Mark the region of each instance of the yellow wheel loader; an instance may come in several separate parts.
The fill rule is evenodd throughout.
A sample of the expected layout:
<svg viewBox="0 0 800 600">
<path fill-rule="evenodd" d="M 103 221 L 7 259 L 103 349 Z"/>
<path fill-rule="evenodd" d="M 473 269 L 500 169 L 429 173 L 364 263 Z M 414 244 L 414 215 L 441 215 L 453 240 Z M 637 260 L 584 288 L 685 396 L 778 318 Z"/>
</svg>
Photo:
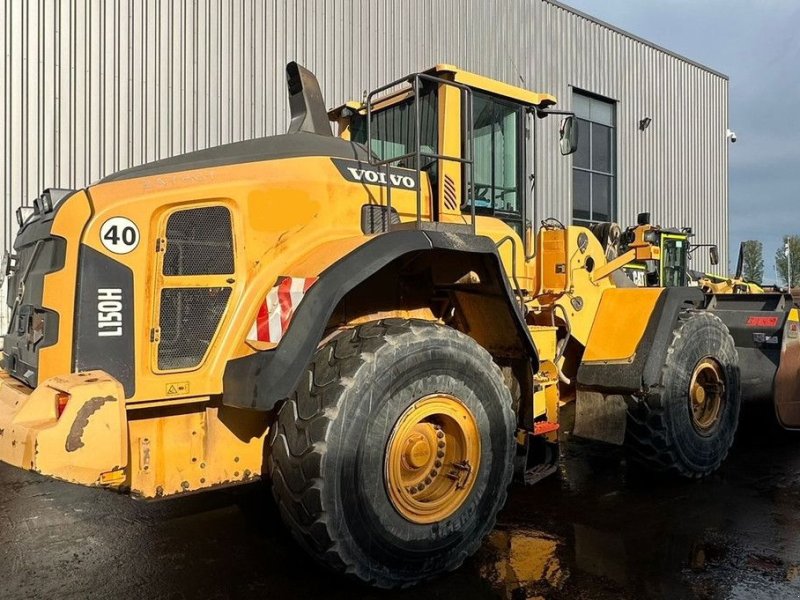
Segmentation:
<svg viewBox="0 0 800 600">
<path fill-rule="evenodd" d="M 621 268 L 633 261 L 658 260 L 661 250 L 646 223 L 634 229 L 626 251 L 612 258 L 591 230 L 546 219 L 537 234 L 530 186 L 537 121 L 559 115 L 561 153 L 574 152 L 578 134 L 573 117 L 553 109 L 556 99 L 443 65 L 403 78 L 328 113 L 314 75 L 292 62 L 287 69 L 291 123 L 287 134 L 207 149 L 121 171 L 81 190 L 45 190 L 33 203 L 33 214 L 18 213 L 20 229 L 3 269 L 8 278 L 9 331 L 5 334 L 0 375 L 0 460 L 73 483 L 111 488 L 144 498 L 166 497 L 268 478 L 284 520 L 302 546 L 323 565 L 379 587 L 403 587 L 458 567 L 490 531 L 515 473 L 533 480 L 552 468 L 560 407 L 576 402 L 576 434 L 629 446 L 635 458 L 658 469 L 698 478 L 718 468 L 732 443 L 743 395 L 775 395 L 786 425 L 798 426 L 800 331 L 785 295 L 710 295 L 695 287 L 629 288 Z"/>
<path fill-rule="evenodd" d="M 695 251 L 702 247 L 708 248 L 711 265 L 717 265 L 719 261 L 718 247 L 714 244 L 693 244 L 690 239 L 694 236 L 691 227 L 675 228 L 652 226 L 648 230 L 649 242 L 660 249 L 657 260 L 631 261 L 621 269 L 634 284 L 640 287 L 669 287 L 693 285 L 705 288 L 705 280 L 713 276 L 689 268 L 689 263 Z M 592 225 L 591 229 L 607 249 L 609 260 L 628 250 L 628 244 L 634 241 L 637 227 L 650 224 L 650 213 L 639 213 L 637 220 L 638 225 L 623 230 L 615 223 L 603 222 Z M 698 282 L 703 278 L 703 283 Z"/>
<path fill-rule="evenodd" d="M 763 293 L 767 290 L 760 285 L 743 279 L 744 255 L 744 243 L 740 243 L 736 271 L 733 277 L 728 277 L 707 273 L 700 273 L 692 272 L 690 274 L 694 282 L 708 292 L 718 294 L 728 293 L 739 294 L 754 294 Z"/>
<path fill-rule="evenodd" d="M 651 229 L 652 243 L 660 247 L 660 259 L 656 261 L 630 262 L 622 270 L 637 286 L 648 287 L 697 286 L 710 294 L 740 294 L 763 293 L 767 291 L 758 284 L 745 280 L 742 275 L 743 263 L 743 244 L 740 244 L 736 275 L 728 277 L 687 268 L 694 251 L 701 247 L 709 247 L 710 263 L 716 266 L 719 262 L 718 247 L 714 244 L 693 244 L 690 239 L 694 235 L 691 228 L 666 228 L 657 226 Z M 592 227 L 593 232 L 616 253 L 626 249 L 627 242 L 633 238 L 636 227 L 630 227 L 623 231 L 615 223 L 598 223 Z M 649 223 L 650 213 L 641 213 L 638 218 L 639 225 Z"/>
</svg>

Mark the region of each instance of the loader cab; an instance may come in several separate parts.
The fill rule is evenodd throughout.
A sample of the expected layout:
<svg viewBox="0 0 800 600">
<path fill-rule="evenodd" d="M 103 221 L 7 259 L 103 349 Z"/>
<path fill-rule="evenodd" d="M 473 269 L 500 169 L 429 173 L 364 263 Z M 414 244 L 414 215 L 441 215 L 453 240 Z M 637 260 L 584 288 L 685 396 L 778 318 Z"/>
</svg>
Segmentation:
<svg viewBox="0 0 800 600">
<path fill-rule="evenodd" d="M 533 178 L 534 119 L 545 116 L 543 111 L 557 102 L 553 96 L 533 92 L 445 65 L 439 65 L 433 69 L 399 80 L 370 93 L 364 103 L 350 103 L 330 113 L 331 119 L 338 122 L 341 136 L 369 146 L 377 165 L 390 161 L 394 167 L 416 168 L 427 175 L 429 189 L 422 191 L 431 203 L 432 220 L 453 226 L 471 226 L 474 232 L 475 217 L 487 216 L 499 219 L 515 233 L 521 248 L 527 228 L 533 220 L 532 182 Z M 571 125 L 561 131 L 567 138 L 564 146 L 569 154 L 577 147 L 577 131 Z"/>
<path fill-rule="evenodd" d="M 688 268 L 689 245 L 688 234 L 679 232 L 662 232 L 660 237 L 661 257 L 659 273 L 661 287 L 682 287 L 687 285 L 688 281 L 687 267 Z"/>
<path fill-rule="evenodd" d="M 638 287 L 685 287 L 689 282 L 687 268 L 688 268 L 689 248 L 688 235 L 677 231 L 654 228 L 648 233 L 652 237 L 651 242 L 659 251 L 660 260 L 634 261 L 624 266 L 623 271 Z M 623 236 L 622 249 L 626 251 L 625 238 L 626 232 Z"/>
<path fill-rule="evenodd" d="M 639 287 L 684 287 L 690 285 L 697 285 L 690 272 L 689 264 L 693 251 L 701 247 L 708 247 L 712 266 L 718 264 L 718 251 L 715 245 L 707 244 L 693 245 L 690 240 L 693 235 L 691 229 L 687 228 L 679 229 L 670 229 L 658 227 L 653 227 L 648 231 L 649 241 L 659 249 L 659 260 L 634 261 L 622 267 L 626 274 Z M 631 239 L 635 228 L 631 227 L 622 235 L 622 250 L 627 249 L 626 242 Z"/>
</svg>

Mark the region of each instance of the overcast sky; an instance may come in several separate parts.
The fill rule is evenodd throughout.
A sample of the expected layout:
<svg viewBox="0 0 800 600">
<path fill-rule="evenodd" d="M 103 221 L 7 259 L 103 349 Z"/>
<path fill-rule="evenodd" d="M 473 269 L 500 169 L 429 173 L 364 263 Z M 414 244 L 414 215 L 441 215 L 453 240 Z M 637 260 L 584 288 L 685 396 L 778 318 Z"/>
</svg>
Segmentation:
<svg viewBox="0 0 800 600">
<path fill-rule="evenodd" d="M 784 234 L 800 234 L 800 0 L 565 0 L 566 4 L 719 71 L 729 76 L 730 128 L 736 132 L 738 140 L 730 148 L 730 257 L 735 264 L 739 241 L 757 238 L 764 243 L 765 281 L 775 281 L 774 256 Z"/>
</svg>

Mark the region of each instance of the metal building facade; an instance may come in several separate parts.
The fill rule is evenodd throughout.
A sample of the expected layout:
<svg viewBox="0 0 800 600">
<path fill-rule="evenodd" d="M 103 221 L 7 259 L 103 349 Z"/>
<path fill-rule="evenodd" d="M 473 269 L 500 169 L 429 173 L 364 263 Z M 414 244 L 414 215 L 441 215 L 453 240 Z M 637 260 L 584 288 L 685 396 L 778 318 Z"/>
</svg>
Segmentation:
<svg viewBox="0 0 800 600">
<path fill-rule="evenodd" d="M 722 266 L 727 264 L 728 230 L 727 79 L 722 75 L 550 0 L 0 0 L 3 9 L 0 121 L 4 124 L 0 146 L 0 175 L 4 200 L 0 245 L 8 249 L 17 228 L 13 211 L 47 187 L 81 187 L 117 170 L 191 150 L 285 131 L 289 121 L 283 67 L 288 60 L 297 60 L 317 73 L 329 107 L 362 96 L 363 92 L 405 74 L 446 62 L 530 89 L 556 94 L 561 108 L 571 108 L 573 87 L 616 101 L 617 219 L 623 225 L 634 223 L 637 211 L 649 210 L 661 225 L 694 227 L 698 241 L 719 243 Z M 536 219 L 551 215 L 567 222 L 571 217 L 572 159 L 557 153 L 557 120 L 539 121 L 536 154 Z M 646 116 L 652 120 L 650 127 L 640 131 L 639 122 Z"/>
</svg>

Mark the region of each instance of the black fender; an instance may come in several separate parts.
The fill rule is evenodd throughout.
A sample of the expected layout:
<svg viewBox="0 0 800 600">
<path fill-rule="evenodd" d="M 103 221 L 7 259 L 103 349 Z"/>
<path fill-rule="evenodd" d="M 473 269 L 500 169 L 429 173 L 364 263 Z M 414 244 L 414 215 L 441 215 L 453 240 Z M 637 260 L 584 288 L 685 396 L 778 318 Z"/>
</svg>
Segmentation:
<svg viewBox="0 0 800 600">
<path fill-rule="evenodd" d="M 501 299 L 517 334 L 516 344 L 523 355 L 529 358 L 534 369 L 538 369 L 538 355 L 510 285 L 494 242 L 488 237 L 461 233 L 421 230 L 402 230 L 379 235 L 342 258 L 321 273 L 317 282 L 308 290 L 293 316 L 290 326 L 278 346 L 274 349 L 231 360 L 227 363 L 223 379 L 223 403 L 229 406 L 267 411 L 294 392 L 315 352 L 336 307 L 347 293 L 397 259 L 432 252 L 458 253 L 459 261 L 462 254 L 465 266 L 479 265 L 482 276 L 483 291 L 495 300 Z"/>
</svg>

